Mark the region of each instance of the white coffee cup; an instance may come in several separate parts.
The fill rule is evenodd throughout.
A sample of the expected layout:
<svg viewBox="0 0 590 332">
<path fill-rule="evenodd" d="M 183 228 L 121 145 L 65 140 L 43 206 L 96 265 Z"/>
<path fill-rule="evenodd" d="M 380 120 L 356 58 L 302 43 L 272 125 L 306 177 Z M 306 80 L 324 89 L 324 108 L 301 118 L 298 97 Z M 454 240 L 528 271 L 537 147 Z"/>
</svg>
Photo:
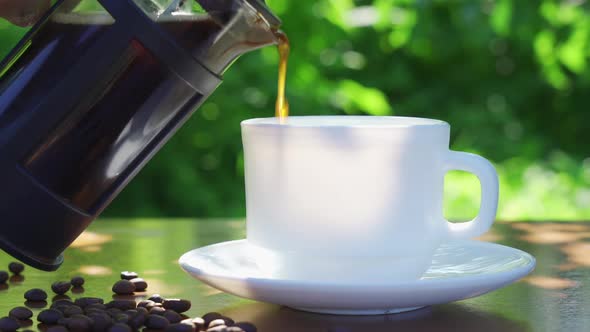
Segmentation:
<svg viewBox="0 0 590 332">
<path fill-rule="evenodd" d="M 244 149 L 247 213 L 247 239 L 251 244 L 289 257 L 282 268 L 287 268 L 288 262 L 319 267 L 333 265 L 335 270 L 339 260 L 352 260 L 375 263 L 380 260 L 405 262 L 406 268 L 420 266 L 407 277 L 415 277 L 423 272 L 432 258 L 433 251 L 443 242 L 455 239 L 467 239 L 481 235 L 490 228 L 495 218 L 498 199 L 498 177 L 491 162 L 477 155 L 449 150 L 450 125 L 445 122 L 431 119 L 404 117 L 348 116 L 292 116 L 281 122 L 275 118 L 250 119 L 241 123 Z M 477 218 L 465 223 L 451 223 L 443 218 L 443 195 L 444 175 L 451 170 L 463 170 L 475 174 L 481 182 L 481 206 Z"/>
</svg>

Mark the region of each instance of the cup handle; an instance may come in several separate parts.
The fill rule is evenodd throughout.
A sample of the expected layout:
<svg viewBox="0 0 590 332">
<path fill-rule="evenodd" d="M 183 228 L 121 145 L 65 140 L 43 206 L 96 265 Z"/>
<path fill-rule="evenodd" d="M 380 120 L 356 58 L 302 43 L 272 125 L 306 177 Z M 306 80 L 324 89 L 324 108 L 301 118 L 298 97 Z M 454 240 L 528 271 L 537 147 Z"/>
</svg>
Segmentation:
<svg viewBox="0 0 590 332">
<path fill-rule="evenodd" d="M 488 231 L 495 219 L 497 210 L 499 193 L 499 187 L 498 176 L 494 167 L 488 160 L 480 156 L 474 154 L 463 152 L 449 151 L 446 157 L 445 164 L 445 173 L 452 170 L 460 170 L 469 172 L 477 176 L 480 182 L 481 188 L 481 201 L 479 213 L 473 220 L 461 223 L 452 223 L 447 221 L 448 234 L 450 239 L 465 239 L 479 236 Z"/>
</svg>

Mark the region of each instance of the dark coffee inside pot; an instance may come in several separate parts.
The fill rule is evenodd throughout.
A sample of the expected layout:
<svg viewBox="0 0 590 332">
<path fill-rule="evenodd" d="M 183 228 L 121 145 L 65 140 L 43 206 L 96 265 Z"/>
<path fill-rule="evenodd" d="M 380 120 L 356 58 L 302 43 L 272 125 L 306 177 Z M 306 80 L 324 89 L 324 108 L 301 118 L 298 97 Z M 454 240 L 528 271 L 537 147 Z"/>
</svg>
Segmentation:
<svg viewBox="0 0 590 332">
<path fill-rule="evenodd" d="M 170 71 L 138 41 L 132 41 L 99 80 L 92 90 L 81 96 L 76 108 L 50 133 L 49 137 L 23 160 L 24 167 L 39 182 L 77 208 L 94 213 L 102 204 L 102 200 L 114 185 L 121 174 L 125 174 L 135 160 L 166 126 L 175 125 L 202 102 L 203 97 L 182 79 Z M 36 32 L 25 51 L 15 60 L 3 75 L 9 78 L 2 81 L 8 86 L 0 86 L 0 129 L 7 127 L 27 110 L 35 107 L 38 99 L 59 82 L 69 66 L 73 65 L 115 22 L 107 13 L 93 15 L 56 14 Z M 254 47 L 251 40 L 258 41 L 255 36 L 241 43 L 231 39 L 224 43 L 212 41 L 220 35 L 221 26 L 206 15 L 159 17 L 157 22 L 208 68 L 219 74 L 239 55 Z M 260 38 L 260 46 L 268 44 L 268 39 Z"/>
</svg>

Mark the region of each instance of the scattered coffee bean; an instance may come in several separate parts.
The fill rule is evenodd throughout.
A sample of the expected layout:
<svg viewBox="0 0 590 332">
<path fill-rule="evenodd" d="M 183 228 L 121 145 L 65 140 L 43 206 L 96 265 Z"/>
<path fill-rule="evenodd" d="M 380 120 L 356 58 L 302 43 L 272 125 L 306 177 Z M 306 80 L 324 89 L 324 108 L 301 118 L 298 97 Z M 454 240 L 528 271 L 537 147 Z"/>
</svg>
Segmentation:
<svg viewBox="0 0 590 332">
<path fill-rule="evenodd" d="M 43 323 L 51 325 L 51 324 L 55 324 L 59 321 L 58 320 L 64 317 L 63 313 L 61 311 L 54 309 L 48 309 L 40 312 L 37 317 L 37 320 Z"/>
<path fill-rule="evenodd" d="M 149 300 L 141 300 L 137 305 L 137 307 L 142 307 L 148 310 L 154 307 L 154 306 L 156 302 Z"/>
<path fill-rule="evenodd" d="M 109 328 L 108 332 L 132 332 L 132 330 L 128 325 L 121 323 L 116 323 Z"/>
<path fill-rule="evenodd" d="M 28 291 L 24 294 L 24 298 L 29 301 L 35 302 L 44 301 L 47 299 L 47 293 L 41 289 L 36 288 Z"/>
<path fill-rule="evenodd" d="M 100 298 L 90 297 L 84 297 L 76 299 L 74 303 L 78 306 L 82 308 L 84 308 L 89 305 L 96 304 L 104 304 L 104 300 Z"/>
<path fill-rule="evenodd" d="M 170 325 L 166 328 L 166 332 L 194 332 L 195 328 L 194 324 L 190 323 L 175 323 Z"/>
<path fill-rule="evenodd" d="M 71 319 L 72 318 L 64 317 L 58 320 L 57 324 L 65 326 L 68 324 Z"/>
<path fill-rule="evenodd" d="M 54 325 L 56 326 L 52 326 L 48 327 L 46 331 L 44 332 L 68 332 L 68 330 L 65 326 L 59 325 Z"/>
<path fill-rule="evenodd" d="M 80 287 L 84 285 L 85 281 L 86 280 L 82 277 L 80 276 L 76 276 L 71 279 L 71 285 L 75 287 Z"/>
<path fill-rule="evenodd" d="M 108 308 L 116 308 L 122 311 L 124 310 L 135 309 L 136 307 L 136 302 L 132 300 L 113 300 L 106 304 L 107 309 Z"/>
<path fill-rule="evenodd" d="M 54 301 L 51 306 L 53 307 L 63 305 L 67 306 L 74 305 L 75 305 L 74 302 L 71 301 L 71 299 L 60 299 L 55 301 Z"/>
<path fill-rule="evenodd" d="M 10 310 L 9 315 L 11 317 L 20 320 L 24 320 L 28 319 L 32 317 L 33 313 L 30 309 L 20 306 L 22 307 L 16 307 Z"/>
<path fill-rule="evenodd" d="M 241 328 L 244 332 L 257 332 L 257 328 L 251 323 L 247 322 L 237 322 L 239 323 L 235 323 L 234 326 Z"/>
<path fill-rule="evenodd" d="M 120 313 L 113 317 L 114 321 L 118 323 L 122 323 L 127 324 L 127 323 L 129 320 L 129 316 L 124 313 Z"/>
<path fill-rule="evenodd" d="M 142 307 L 137 307 L 136 309 L 138 312 L 139 313 L 144 314 L 142 315 L 147 316 L 149 312 L 146 308 Z"/>
<path fill-rule="evenodd" d="M 135 286 L 131 281 L 123 279 L 118 281 L 113 285 L 112 290 L 115 294 L 119 295 L 123 295 L 132 294 L 135 290 Z"/>
<path fill-rule="evenodd" d="M 158 294 L 154 294 L 147 299 L 157 303 L 162 303 L 166 300 L 162 296 Z"/>
<path fill-rule="evenodd" d="M 220 319 L 224 320 L 226 326 L 231 326 L 235 324 L 234 320 L 228 317 L 224 316 Z"/>
<path fill-rule="evenodd" d="M 207 332 L 226 332 L 227 326 L 223 325 L 219 325 L 214 327 L 206 329 Z"/>
<path fill-rule="evenodd" d="M 83 309 L 79 307 L 74 305 L 75 306 L 69 306 L 63 310 L 63 313 L 65 317 L 71 317 L 75 315 L 79 315 L 83 314 Z"/>
<path fill-rule="evenodd" d="M 179 299 L 166 299 L 162 304 L 165 309 L 168 309 L 176 311 L 178 313 L 182 313 L 188 311 L 191 307 L 191 302 L 187 300 Z"/>
<path fill-rule="evenodd" d="M 166 310 L 162 316 L 167 319 L 170 323 L 179 323 L 182 319 L 181 315 L 176 312 L 172 310 Z"/>
<path fill-rule="evenodd" d="M 16 319 L 9 317 L 4 317 L 0 319 L 0 331 L 6 332 L 10 332 L 15 331 L 20 328 L 20 324 L 19 323 Z"/>
<path fill-rule="evenodd" d="M 150 329 L 164 329 L 168 327 L 169 323 L 167 319 L 159 315 L 149 315 L 146 320 L 145 322 L 145 326 Z"/>
<path fill-rule="evenodd" d="M 129 280 L 133 279 L 138 278 L 138 274 L 136 272 L 126 271 L 122 271 L 120 275 L 121 279 L 125 280 Z"/>
<path fill-rule="evenodd" d="M 219 318 L 212 321 L 208 324 L 208 328 L 210 328 L 222 325 L 224 326 L 228 326 L 227 325 L 223 319 Z"/>
<path fill-rule="evenodd" d="M 116 316 L 117 314 L 122 313 L 122 310 L 114 307 L 110 308 L 107 307 L 107 308 L 106 312 L 112 317 Z"/>
<path fill-rule="evenodd" d="M 106 311 L 107 308 L 106 307 L 103 303 L 95 303 L 93 304 L 87 305 L 84 309 L 85 313 L 87 311 L 98 311 L 102 312 Z"/>
<path fill-rule="evenodd" d="M 39 309 L 44 308 L 47 306 L 47 301 L 30 301 L 28 300 L 24 302 L 24 305 L 29 308 L 35 309 Z"/>
<path fill-rule="evenodd" d="M 93 324 L 93 331 L 105 331 L 114 324 L 113 323 L 112 319 L 108 314 L 104 313 L 91 313 L 87 316 L 92 320 Z"/>
<path fill-rule="evenodd" d="M 138 312 L 132 315 L 131 315 L 127 323 L 128 325 L 134 329 L 138 329 L 142 326 L 143 326 L 148 316 L 148 315 L 141 312 Z"/>
<path fill-rule="evenodd" d="M 70 290 L 71 286 L 71 282 L 67 281 L 56 281 L 58 282 L 54 282 L 51 286 L 52 291 L 56 294 L 61 295 L 65 294 L 66 292 Z"/>
<path fill-rule="evenodd" d="M 195 317 L 197 318 L 193 318 L 191 321 L 195 326 L 198 331 L 206 326 L 205 321 L 204 319 L 200 317 Z"/>
<path fill-rule="evenodd" d="M 72 318 L 68 321 L 67 328 L 71 331 L 89 331 L 92 326 L 92 321 L 89 317 L 82 315 L 77 315 L 70 317 Z"/>
<path fill-rule="evenodd" d="M 234 326 L 230 326 L 225 328 L 224 332 L 244 332 L 241 328 Z"/>
<path fill-rule="evenodd" d="M 72 294 L 80 294 L 84 293 L 85 289 L 83 286 L 73 286 L 71 289 Z"/>
<path fill-rule="evenodd" d="M 149 310 L 149 314 L 156 315 L 163 315 L 166 311 L 167 310 L 161 307 L 153 307 L 153 308 Z"/>
<path fill-rule="evenodd" d="M 4 284 L 8 281 L 9 277 L 9 276 L 8 272 L 4 271 L 0 271 L 0 284 Z"/>
<path fill-rule="evenodd" d="M 142 292 L 146 290 L 148 286 L 147 282 L 144 279 L 140 278 L 135 278 L 130 280 L 134 285 L 135 287 L 135 291 L 140 292 Z"/>
<path fill-rule="evenodd" d="M 202 316 L 203 321 L 204 319 L 205 327 L 208 327 L 209 323 L 214 320 L 217 319 L 219 319 L 223 317 L 220 313 L 214 312 L 209 312 Z"/>
<path fill-rule="evenodd" d="M 15 275 L 19 275 L 24 271 L 25 267 L 22 263 L 16 262 L 11 262 L 8 266 L 9 271 L 13 273 Z"/>
</svg>

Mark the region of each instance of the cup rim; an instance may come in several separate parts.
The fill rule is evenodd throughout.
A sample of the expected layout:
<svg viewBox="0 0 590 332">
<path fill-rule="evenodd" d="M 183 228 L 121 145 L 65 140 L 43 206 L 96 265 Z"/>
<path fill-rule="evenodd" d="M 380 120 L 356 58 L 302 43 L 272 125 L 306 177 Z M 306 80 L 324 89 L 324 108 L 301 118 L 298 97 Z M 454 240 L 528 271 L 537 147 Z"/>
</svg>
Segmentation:
<svg viewBox="0 0 590 332">
<path fill-rule="evenodd" d="M 311 116 L 290 116 L 285 119 L 280 119 L 276 117 L 254 118 L 245 120 L 241 122 L 241 127 L 276 127 L 299 128 L 379 128 L 385 129 L 400 128 L 431 127 L 451 127 L 448 123 L 442 120 L 416 117 L 394 116 L 379 116 L 357 115 L 315 115 Z M 303 122 L 308 119 L 322 119 L 316 123 Z M 326 122 L 332 120 L 332 123 Z"/>
</svg>

